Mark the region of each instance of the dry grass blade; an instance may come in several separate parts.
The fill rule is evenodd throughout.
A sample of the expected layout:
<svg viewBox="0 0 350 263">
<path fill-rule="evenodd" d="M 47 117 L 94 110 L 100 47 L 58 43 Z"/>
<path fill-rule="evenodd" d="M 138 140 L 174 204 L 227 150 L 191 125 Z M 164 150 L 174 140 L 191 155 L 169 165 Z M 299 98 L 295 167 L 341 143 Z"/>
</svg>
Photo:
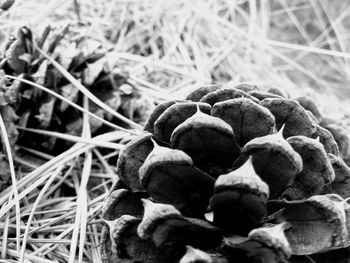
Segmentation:
<svg viewBox="0 0 350 263">
<path fill-rule="evenodd" d="M 111 167 L 103 157 L 100 152 L 96 149 L 93 149 L 94 154 L 96 155 L 98 159 L 101 163 L 103 167 L 109 176 L 109 177 L 114 178 L 118 178 L 118 177 Z"/>
<path fill-rule="evenodd" d="M 350 53 L 345 52 L 341 51 L 323 49 L 321 48 L 313 47 L 291 43 L 289 43 L 268 39 L 261 39 L 259 40 L 268 44 L 268 45 L 285 48 L 301 51 L 310 53 L 314 53 L 324 55 L 335 57 L 345 58 L 346 59 L 350 59 Z"/>
<path fill-rule="evenodd" d="M 82 262 L 82 252 L 84 248 L 85 231 L 86 227 L 87 205 L 87 192 L 86 188 L 88 179 L 90 174 L 92 158 L 91 152 L 86 152 L 87 156 L 84 163 L 84 167 L 82 173 L 82 177 L 78 194 L 76 211 L 75 222 L 73 229 L 72 240 L 70 246 L 69 259 L 68 263 L 75 263 L 75 253 L 79 243 L 79 261 L 77 262 Z M 78 237 L 80 233 L 80 243 L 78 241 Z"/>
<path fill-rule="evenodd" d="M 17 203 L 27 196 L 30 192 L 34 191 L 34 190 L 48 179 L 50 175 L 50 173 L 45 174 L 45 175 L 38 179 L 32 184 L 24 190 L 18 194 L 17 199 L 12 200 L 5 205 L 0 209 L 0 217 L 3 217 L 12 207 L 17 205 Z M 5 195 L 5 199 L 6 201 L 6 197 Z"/>
<path fill-rule="evenodd" d="M 19 263 L 23 263 L 25 259 L 26 243 L 27 245 L 28 240 L 28 236 L 30 228 L 30 226 L 32 222 L 35 211 L 36 210 L 38 205 L 48 188 L 53 182 L 56 178 L 57 175 L 61 172 L 63 167 L 61 166 L 55 170 L 46 182 L 39 194 L 34 203 L 28 219 L 27 222 L 25 232 L 23 238 L 22 246 L 21 250 Z"/>
<path fill-rule="evenodd" d="M 49 253 L 57 247 L 57 245 L 51 244 L 45 244 L 45 245 L 30 254 L 36 256 L 37 255 L 42 254 L 40 255 L 45 255 Z M 68 234 L 74 230 L 74 224 L 71 224 L 62 232 L 54 239 L 59 240 L 60 240 L 68 235 Z M 94 214 L 95 216 L 97 212 L 101 210 L 101 206 L 99 206 L 89 211 L 88 216 L 90 219 Z M 46 227 L 59 221 L 67 215 L 63 215 L 62 217 L 57 219 L 53 220 L 55 222 L 49 222 L 41 227 Z M 107 195 L 102 195 L 99 199 L 94 201 L 99 201 L 103 200 L 106 196 Z M 72 215 L 73 215 L 75 211 L 72 211 L 67 214 Z M 94 203 L 93 201 L 89 204 Z"/>
<path fill-rule="evenodd" d="M 91 144 L 98 147 L 111 148 L 109 149 L 119 150 L 123 147 L 121 146 L 123 145 L 109 142 L 103 142 L 94 140 L 90 138 L 79 137 L 77 136 L 61 133 L 36 129 L 27 128 L 17 127 L 18 129 L 35 133 L 45 135 L 51 136 L 65 140 L 77 143 L 80 142 L 80 143 Z"/>
<path fill-rule="evenodd" d="M 26 238 L 26 243 L 30 244 L 34 243 L 47 244 L 60 244 L 69 245 L 71 244 L 71 240 L 69 239 L 62 239 L 58 240 L 54 239 L 38 239 Z M 14 240 L 13 238 L 9 238 L 10 241 Z"/>
<path fill-rule="evenodd" d="M 21 223 L 20 219 L 21 217 L 19 199 L 18 189 L 17 184 L 17 180 L 14 167 L 13 160 L 10 143 L 9 142 L 7 133 L 5 125 L 2 117 L 0 114 L 0 123 L 1 137 L 3 142 L 5 146 L 7 156 L 9 164 L 11 176 L 12 186 L 12 190 L 14 198 L 15 209 L 16 213 L 15 212 L 16 224 L 16 246 L 18 252 L 20 248 L 20 227 Z M 12 194 L 10 194 L 9 199 L 11 199 Z M 4 217 L 2 215 L 0 218 Z"/>
<path fill-rule="evenodd" d="M 49 161 L 32 172 L 28 174 L 23 178 L 19 182 L 19 187 L 22 187 L 32 181 L 29 187 L 26 188 L 19 194 L 18 199 L 13 200 L 4 206 L 0 210 L 0 218 L 11 209 L 17 202 L 23 198 L 29 193 L 36 189 L 40 185 L 48 179 L 51 171 L 62 165 L 67 163 L 74 158 L 80 155 L 90 149 L 94 147 L 90 145 L 85 146 L 81 145 L 75 145 L 70 149 L 62 154 Z M 7 194 L 11 191 L 12 187 L 7 188 L 2 194 L 3 197 L 0 200 L 6 198 Z M 97 140 L 105 136 L 99 136 L 94 138 Z"/>
<path fill-rule="evenodd" d="M 26 254 L 25 256 L 28 260 L 23 261 L 26 263 L 38 262 L 36 263 L 56 263 L 59 261 L 53 261 L 41 258 L 41 257 L 34 256 Z M 18 258 L 20 257 L 20 254 L 16 251 L 12 249 L 8 249 L 8 254 L 13 257 Z"/>
<path fill-rule="evenodd" d="M 68 176 L 72 173 L 73 169 L 76 168 L 77 158 L 75 158 L 71 163 L 69 166 L 69 167 L 61 178 L 51 187 L 49 191 L 45 194 L 44 199 L 47 199 L 66 181 Z"/>
<path fill-rule="evenodd" d="M 76 144 L 68 150 L 47 162 L 35 170 L 19 180 L 19 187 L 22 187 L 32 181 L 35 183 L 21 193 L 23 197 L 24 196 L 23 192 L 29 192 L 42 183 L 43 178 L 39 177 L 43 175 L 42 173 L 50 171 L 57 168 L 61 164 L 66 163 L 71 160 L 78 156 L 85 151 L 94 147 L 93 145 L 88 145 Z M 121 136 L 126 138 L 126 134 L 118 132 L 112 132 L 110 133 L 106 133 L 102 135 L 97 136 L 92 139 L 97 142 L 99 141 L 103 142 L 117 139 Z M 2 217 L 4 213 L 8 211 L 14 204 L 14 202 L 10 203 L 0 209 L 0 217 Z M 0 195 L 0 201 L 6 198 L 12 190 L 12 186 L 3 191 Z M 37 181 L 40 180 L 40 182 Z"/>
<path fill-rule="evenodd" d="M 8 211 L 5 216 L 5 223 L 3 229 L 4 229 L 3 232 L 2 244 L 1 257 L 4 258 L 6 257 L 7 249 L 8 234 L 9 228 L 10 214 Z M 12 195 L 10 195 L 9 200 L 11 200 L 12 199 Z M 16 229 L 16 226 L 15 227 Z"/>
<path fill-rule="evenodd" d="M 17 145 L 19 148 L 32 154 L 41 158 L 46 159 L 44 160 L 49 160 L 55 157 L 51 155 L 37 150 L 26 147 L 25 146 Z M 18 126 L 17 128 L 19 128 Z"/>
<path fill-rule="evenodd" d="M 83 253 L 85 245 L 86 234 L 87 218 L 87 201 L 88 197 L 87 190 L 87 184 L 90 176 L 92 163 L 92 154 L 90 150 L 85 152 L 85 158 L 80 184 L 79 190 L 77 194 L 76 208 L 76 212 L 74 228 L 72 236 L 72 241 L 70 246 L 69 257 L 69 263 L 75 263 L 75 256 L 77 247 L 79 247 L 78 263 L 81 263 L 83 259 Z M 83 119 L 83 131 L 82 133 L 84 138 L 90 138 L 91 134 L 89 122 L 88 115 L 84 114 Z M 88 110 L 88 101 L 86 96 L 84 96 L 84 108 Z M 78 236 L 80 236 L 79 243 L 78 240 Z"/>
</svg>

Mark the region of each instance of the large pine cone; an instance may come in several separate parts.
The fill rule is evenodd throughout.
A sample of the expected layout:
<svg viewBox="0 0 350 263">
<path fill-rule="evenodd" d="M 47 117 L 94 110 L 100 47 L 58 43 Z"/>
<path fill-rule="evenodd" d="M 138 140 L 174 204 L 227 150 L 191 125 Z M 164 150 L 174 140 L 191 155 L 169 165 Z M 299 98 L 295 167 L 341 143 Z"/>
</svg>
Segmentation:
<svg viewBox="0 0 350 263">
<path fill-rule="evenodd" d="M 261 91 L 252 85 L 241 84 L 233 88 L 223 89 L 213 85 L 200 88 L 192 93 L 183 101 L 172 101 L 159 104 L 146 123 L 143 133 L 127 144 L 120 154 L 117 166 L 120 181 L 106 201 L 103 218 L 106 224 L 103 234 L 102 251 L 104 262 L 309 262 L 309 255 L 317 257 L 317 263 L 325 259 L 335 262 L 348 262 L 347 249 L 350 244 L 350 208 L 346 199 L 350 196 L 349 184 L 350 170 L 343 160 L 349 157 L 349 144 L 347 130 L 337 122 L 323 116 L 317 105 L 308 97 L 289 99 L 279 90 Z M 336 249 L 341 252 L 342 257 L 335 258 L 338 254 L 332 251 Z"/>
</svg>

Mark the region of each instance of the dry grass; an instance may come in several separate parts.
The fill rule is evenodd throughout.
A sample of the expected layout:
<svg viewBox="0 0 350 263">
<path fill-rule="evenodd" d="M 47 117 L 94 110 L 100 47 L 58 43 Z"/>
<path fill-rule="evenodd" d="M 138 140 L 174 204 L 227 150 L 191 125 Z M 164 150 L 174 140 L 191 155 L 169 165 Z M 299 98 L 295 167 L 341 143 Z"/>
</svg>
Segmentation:
<svg viewBox="0 0 350 263">
<path fill-rule="evenodd" d="M 11 9 L 0 16 L 1 32 L 10 32 L 19 26 L 26 25 L 39 33 L 46 24 L 59 28 L 69 23 L 77 26 L 88 36 L 101 42 L 113 50 L 110 55 L 129 75 L 129 81 L 152 102 L 183 97 L 198 86 L 214 82 L 234 84 L 243 81 L 253 82 L 263 86 L 278 86 L 294 95 L 304 92 L 311 92 L 330 113 L 348 114 L 345 106 L 350 98 L 349 82 L 350 78 L 349 45 L 350 29 L 349 8 L 344 0 L 300 0 L 296 1 L 274 0 L 249 1 L 211 0 L 196 1 L 174 0 L 164 1 L 148 0 L 121 0 L 117 1 L 79 0 L 29 0 L 16 2 Z M 0 193 L 0 247 L 2 262 L 101 262 L 99 247 L 101 222 L 100 218 L 102 203 L 110 188 L 117 178 L 115 166 L 109 164 L 108 160 L 116 155 L 124 143 L 139 131 L 141 126 L 122 116 L 101 102 L 57 63 L 52 58 L 48 58 L 61 73 L 85 95 L 84 106 L 72 105 L 84 113 L 81 137 L 34 129 L 30 131 L 75 142 L 69 150 L 57 156 L 51 156 L 31 149 L 18 148 L 35 157 L 32 162 L 18 156 L 11 160 L 12 186 Z M 89 112 L 89 100 L 93 102 L 136 129 L 126 130 Z M 98 118 L 114 128 L 114 132 L 91 137 L 89 118 Z M 65 186 L 75 190 L 70 197 L 64 192 Z M 5 130 L 0 119 L 2 137 L 7 138 Z M 105 154 L 102 148 L 115 149 L 112 153 Z M 45 87 L 31 83 L 37 88 L 49 92 Z M 13 161 L 18 167 L 15 171 Z"/>
</svg>

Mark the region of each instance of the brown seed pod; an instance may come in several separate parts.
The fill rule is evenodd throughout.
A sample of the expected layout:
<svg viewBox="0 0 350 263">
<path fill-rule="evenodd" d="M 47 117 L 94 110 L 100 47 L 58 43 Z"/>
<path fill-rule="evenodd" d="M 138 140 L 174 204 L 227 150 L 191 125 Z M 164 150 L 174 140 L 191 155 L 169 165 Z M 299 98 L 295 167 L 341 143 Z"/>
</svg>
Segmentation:
<svg viewBox="0 0 350 263">
<path fill-rule="evenodd" d="M 254 138 L 264 136 L 273 133 L 275 125 L 275 119 L 269 110 L 255 103 L 251 100 L 247 98 L 238 98 L 216 103 L 213 107 L 211 113 L 212 116 L 220 118 L 229 124 L 232 128 L 234 132 L 236 139 L 241 146 L 243 146 L 249 141 Z"/>
<path fill-rule="evenodd" d="M 272 87 L 268 89 L 269 94 L 270 93 L 275 94 L 287 99 L 290 97 L 287 91 L 276 87 Z"/>
<path fill-rule="evenodd" d="M 252 155 L 254 168 L 256 172 L 269 186 L 271 199 L 277 198 L 286 188 L 292 184 L 297 174 L 299 174 L 302 170 L 302 160 L 300 156 L 282 136 L 283 128 L 278 133 L 253 139 L 246 144 L 242 150 L 242 156 Z"/>
<path fill-rule="evenodd" d="M 182 214 L 186 216 L 203 218 L 206 211 L 209 200 L 213 192 L 214 178 L 194 167 L 191 158 L 185 152 L 155 145 L 154 149 L 149 155 L 139 170 L 141 184 L 147 191 L 155 201 L 173 205 L 180 210 Z"/>
<path fill-rule="evenodd" d="M 109 196 L 105 201 L 103 214 L 102 216 L 104 220 L 112 221 L 124 215 L 129 215 L 141 218 L 144 212 L 143 205 L 140 198 L 147 198 L 148 194 L 144 192 L 134 192 L 124 189 L 120 189 L 112 192 Z"/>
<path fill-rule="evenodd" d="M 307 110 L 306 111 L 307 113 L 310 117 L 313 122 L 317 125 L 318 121 L 316 117 L 315 117 L 311 111 Z"/>
<path fill-rule="evenodd" d="M 117 164 L 117 173 L 120 179 L 131 189 L 137 191 L 142 191 L 143 189 L 140 183 L 138 171 L 141 166 L 153 148 L 153 144 L 151 140 L 152 134 L 145 132 L 135 138 L 131 141 L 123 148 L 119 154 L 119 158 Z"/>
<path fill-rule="evenodd" d="M 149 132 L 152 133 L 154 132 L 154 124 L 155 122 L 164 111 L 172 105 L 176 103 L 176 101 L 169 101 L 158 104 L 157 106 L 152 113 L 148 118 L 145 123 L 144 128 L 144 130 Z"/>
<path fill-rule="evenodd" d="M 209 86 L 204 86 L 197 89 L 189 94 L 186 98 L 186 100 L 189 100 L 195 102 L 199 102 L 201 99 L 203 97 L 209 93 L 213 92 L 214 91 L 220 90 L 220 87 L 216 85 L 207 85 Z"/>
<path fill-rule="evenodd" d="M 261 101 L 268 98 L 278 98 L 280 99 L 284 97 L 265 91 L 257 90 L 252 90 L 254 91 L 249 91 L 248 94 L 253 96 L 259 100 Z"/>
<path fill-rule="evenodd" d="M 181 259 L 179 262 L 180 263 L 215 263 L 218 261 L 214 261 L 214 259 L 207 253 L 201 250 L 197 249 L 194 248 L 190 246 L 186 246 L 186 253 Z"/>
<path fill-rule="evenodd" d="M 198 102 L 200 103 L 188 102 L 183 102 L 181 103 L 176 103 L 172 105 L 161 114 L 154 124 L 154 135 L 158 140 L 169 143 L 171 135 L 174 130 L 177 126 L 196 113 L 198 108 L 203 112 L 210 115 L 211 108 L 210 104 Z"/>
<path fill-rule="evenodd" d="M 142 199 L 144 207 L 144 213 L 142 221 L 139 225 L 137 231 L 139 236 L 143 239 L 151 239 L 155 230 L 162 221 L 171 218 L 181 218 L 183 217 L 180 212 L 175 207 L 171 205 L 158 203 L 154 203 L 151 201 L 146 199 Z"/>
<path fill-rule="evenodd" d="M 281 200 L 269 201 L 269 211 L 272 206 L 273 210 L 282 209 L 269 216 L 268 221 L 279 222 L 287 222 L 291 224 L 291 228 L 285 232 L 293 254 L 298 255 L 308 255 L 323 252 L 334 249 L 345 247 L 350 245 L 349 233 L 347 227 L 349 205 L 339 196 L 334 194 L 332 195 L 316 195 L 304 200 L 291 201 Z"/>
<path fill-rule="evenodd" d="M 243 97 L 252 99 L 254 102 L 259 103 L 259 100 L 243 91 L 238 89 L 232 88 L 228 88 L 230 89 L 222 89 L 209 93 L 203 97 L 200 101 L 203 102 L 207 103 L 213 106 L 216 103 L 222 101 L 229 100 L 227 99 L 241 98 Z"/>
<path fill-rule="evenodd" d="M 156 247 L 163 249 L 170 254 L 182 257 L 185 253 L 185 246 L 190 245 L 204 250 L 216 248 L 222 241 L 222 235 L 221 231 L 204 220 L 189 218 L 182 216 L 180 212 L 171 205 L 155 203 L 148 200 L 143 199 L 145 210 L 144 216 L 137 230 L 139 236 L 144 239 L 151 239 Z"/>
<path fill-rule="evenodd" d="M 326 152 L 329 153 L 333 154 L 337 156 L 339 155 L 339 150 L 338 145 L 333 136 L 331 132 L 324 128 L 319 125 L 316 125 L 316 132 L 310 137 L 315 139 L 318 138 L 319 138 L 320 142 L 322 143 L 324 147 Z"/>
<path fill-rule="evenodd" d="M 113 221 L 106 223 L 109 225 L 111 242 L 111 253 L 116 261 L 109 261 L 110 263 L 117 262 L 129 263 L 134 262 L 154 263 L 163 262 L 174 262 L 169 255 L 165 254 L 162 250 L 158 249 L 150 240 L 145 240 L 140 238 L 137 234 L 137 228 L 141 221 L 141 219 L 128 215 L 124 215 L 119 218 Z"/>
<path fill-rule="evenodd" d="M 256 85 L 245 83 L 242 83 L 238 84 L 233 88 L 241 90 L 247 93 L 251 91 L 258 90 L 258 87 Z"/>
<path fill-rule="evenodd" d="M 274 250 L 277 255 L 282 259 L 286 260 L 290 258 L 292 253 L 289 243 L 285 235 L 285 230 L 291 226 L 286 223 L 281 223 L 273 226 L 267 226 L 254 229 L 250 232 L 248 236 L 248 240 L 257 241 L 264 244 Z"/>
<path fill-rule="evenodd" d="M 263 263 L 269 262 L 270 263 L 287 263 L 291 255 L 291 250 L 285 235 L 284 230 L 288 225 L 283 223 L 273 226 L 257 228 L 251 231 L 248 238 L 231 237 L 226 239 L 223 246 L 222 253 L 227 257 L 229 262 L 240 262 Z"/>
<path fill-rule="evenodd" d="M 334 171 L 332 165 L 322 144 L 318 140 L 309 138 L 304 136 L 292 136 L 286 140 L 301 157 L 303 161 L 303 169 L 296 177 L 292 185 L 288 187 L 282 196 L 289 200 L 294 200 L 307 198 L 319 194 L 323 191 L 324 186 L 333 182 L 335 177 Z"/>
<path fill-rule="evenodd" d="M 269 194 L 269 189 L 266 183 L 262 181 L 256 173 L 252 164 L 252 159 L 248 157 L 248 160 L 239 168 L 227 174 L 220 175 L 215 183 L 215 189 L 214 194 L 210 201 L 210 210 L 212 210 L 214 215 L 213 221 L 215 225 L 219 226 L 225 233 L 245 235 L 260 223 L 262 218 L 266 215 L 266 204 Z"/>
<path fill-rule="evenodd" d="M 333 182 L 325 187 L 323 194 L 330 194 L 332 193 L 340 195 L 343 198 L 349 198 L 350 196 L 350 169 L 343 160 L 339 157 L 332 154 L 328 154 L 328 157 L 332 165 L 335 174 L 335 178 Z"/>
<path fill-rule="evenodd" d="M 174 130 L 170 140 L 172 147 L 183 151 L 190 155 L 196 167 L 197 167 L 213 176 L 217 177 L 219 174 L 224 173 L 230 168 L 235 160 L 240 154 L 240 148 L 235 139 L 231 126 L 221 119 L 197 111 L 196 113 L 181 124 Z"/>
<path fill-rule="evenodd" d="M 275 254 L 275 251 L 261 243 L 257 241 L 245 241 L 247 242 L 236 244 L 233 246 L 224 246 L 223 250 L 225 255 L 229 262 L 239 262 L 260 263 L 289 263 L 288 259 L 281 258 Z"/>
<path fill-rule="evenodd" d="M 314 100 L 310 97 L 306 96 L 302 96 L 294 98 L 293 99 L 293 100 L 298 101 L 302 107 L 306 110 L 309 110 L 316 118 L 318 122 L 322 121 L 323 117 L 319 108 L 319 107 Z"/>
<path fill-rule="evenodd" d="M 310 137 L 316 132 L 316 127 L 314 123 L 309 115 L 303 107 L 297 102 L 293 100 L 285 99 L 276 99 L 266 99 L 260 102 L 260 106 L 261 105 L 269 109 L 271 113 L 275 116 L 276 125 L 277 131 L 281 128 L 283 124 L 285 124 L 285 128 L 282 135 L 286 138 L 297 135 L 302 135 Z"/>
<path fill-rule="evenodd" d="M 108 263 L 117 262 L 117 260 L 120 260 L 116 254 L 112 252 L 111 248 L 112 244 L 112 241 L 110 237 L 109 228 L 106 224 L 102 227 L 101 234 L 101 240 L 100 238 L 101 245 L 100 250 L 102 263 Z"/>
<path fill-rule="evenodd" d="M 350 156 L 350 139 L 348 131 L 343 127 L 341 125 L 335 124 L 327 124 L 326 126 L 322 126 L 331 132 L 339 148 L 340 155 L 344 160 L 349 158 Z"/>
</svg>

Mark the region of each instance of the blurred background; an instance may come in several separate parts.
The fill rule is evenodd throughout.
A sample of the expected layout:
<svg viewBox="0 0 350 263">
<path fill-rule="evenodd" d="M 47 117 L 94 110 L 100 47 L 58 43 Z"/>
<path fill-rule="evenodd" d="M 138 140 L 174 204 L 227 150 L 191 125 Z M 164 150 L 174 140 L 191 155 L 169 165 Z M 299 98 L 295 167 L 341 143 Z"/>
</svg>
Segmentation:
<svg viewBox="0 0 350 263">
<path fill-rule="evenodd" d="M 17 1 L 11 9 L 0 16 L 2 35 L 24 25 L 30 27 L 36 34 L 40 33 L 47 24 L 56 29 L 70 24 L 72 30 L 96 40 L 114 51 L 113 55 L 119 66 L 131 76 L 139 85 L 150 87 L 150 90 L 164 90 L 164 95 L 185 92 L 201 84 L 249 81 L 262 85 L 274 85 L 285 89 L 292 93 L 305 92 L 316 92 L 315 96 L 325 103 L 332 106 L 332 111 L 337 111 L 339 106 L 338 101 L 346 103 L 350 98 L 349 82 L 350 62 L 349 46 L 350 29 L 349 2 L 340 0 L 297 0 L 293 1 L 279 0 L 235 0 L 203 0 L 199 1 L 171 0 L 164 1 L 156 0 L 73 0 L 69 1 L 65 0 L 29 0 Z M 347 110 L 342 106 L 341 111 Z"/>
</svg>

